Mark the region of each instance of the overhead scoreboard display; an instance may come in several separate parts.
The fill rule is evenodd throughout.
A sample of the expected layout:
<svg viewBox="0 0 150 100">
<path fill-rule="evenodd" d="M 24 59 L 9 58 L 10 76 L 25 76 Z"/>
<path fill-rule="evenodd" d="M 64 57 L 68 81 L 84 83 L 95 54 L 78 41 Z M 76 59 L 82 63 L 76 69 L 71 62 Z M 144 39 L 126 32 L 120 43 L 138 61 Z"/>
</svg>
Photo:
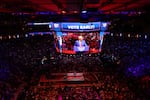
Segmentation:
<svg viewBox="0 0 150 100">
<path fill-rule="evenodd" d="M 105 34 L 109 32 L 106 32 L 109 23 L 107 22 L 90 22 L 86 23 L 72 22 L 62 22 L 60 23 L 50 23 L 49 26 L 50 30 L 54 31 L 55 35 L 54 33 L 55 43 L 56 51 L 62 53 L 71 54 L 86 53 L 84 54 L 93 53 L 97 53 L 101 52 L 103 40 L 104 33 Z"/>
<path fill-rule="evenodd" d="M 73 54 L 84 53 L 88 54 L 89 53 L 97 53 L 101 52 L 102 48 L 103 40 L 105 34 L 109 34 L 108 30 L 107 30 L 110 23 L 108 22 L 90 22 L 86 23 L 74 22 L 45 22 L 41 23 L 28 23 L 28 25 L 35 25 L 33 26 L 40 25 L 48 25 L 50 30 L 49 32 L 34 32 L 30 33 L 31 35 L 36 34 L 34 35 L 47 34 L 53 34 L 54 36 L 56 51 L 60 53 Z"/>
</svg>

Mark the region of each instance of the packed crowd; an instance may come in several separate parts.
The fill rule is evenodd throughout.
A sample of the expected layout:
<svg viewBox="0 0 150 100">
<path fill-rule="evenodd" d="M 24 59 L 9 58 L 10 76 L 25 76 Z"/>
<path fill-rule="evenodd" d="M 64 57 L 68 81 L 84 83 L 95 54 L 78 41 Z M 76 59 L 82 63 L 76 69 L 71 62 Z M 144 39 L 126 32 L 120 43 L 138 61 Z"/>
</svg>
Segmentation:
<svg viewBox="0 0 150 100">
<path fill-rule="evenodd" d="M 22 87 L 22 83 L 23 85 L 24 86 L 30 83 L 32 79 L 32 77 L 36 71 L 40 70 L 40 68 L 41 60 L 43 56 L 49 54 L 47 53 L 51 51 L 51 47 L 53 46 L 53 37 L 51 36 L 43 36 L 43 38 L 36 36 L 38 37 L 26 38 L 22 38 L 6 40 L 2 40 L 0 46 L 0 65 L 1 63 L 0 72 L 1 76 L 0 77 L 0 81 L 5 85 L 4 88 L 6 89 L 0 89 L 2 93 L 0 93 L 1 95 L 0 97 L 3 98 L 7 97 L 8 98 L 12 97 L 15 92 L 20 91 L 19 89 Z M 9 91 L 13 91 L 12 93 L 8 93 Z M 10 96 L 7 94 L 11 94 Z M 34 79 L 36 80 L 36 78 L 33 78 Z M 3 86 L 2 84 L 1 86 Z M 7 84 L 9 85 L 6 85 Z"/>
<path fill-rule="evenodd" d="M 149 72 L 150 66 L 149 67 L 150 47 L 150 42 L 148 39 L 128 38 L 113 37 L 106 35 L 104 39 L 103 49 L 102 53 L 93 55 L 89 54 L 85 55 L 73 55 L 57 54 L 53 45 L 53 36 L 48 35 L 44 36 L 39 36 L 24 38 L 8 40 L 2 40 L 0 47 L 0 82 L 0 99 L 8 100 L 12 99 L 13 100 L 26 100 L 48 100 L 52 100 L 58 98 L 62 98 L 62 100 L 94 100 L 92 99 L 103 100 L 107 99 L 110 100 L 120 100 L 121 98 L 127 100 L 135 100 L 139 99 L 146 100 L 149 96 L 148 92 L 150 91 L 147 87 L 149 87 L 148 83 L 146 87 L 144 86 L 142 87 L 139 80 L 143 75 L 150 76 Z M 66 73 L 69 72 L 80 72 L 87 73 L 85 77 L 92 80 L 89 86 L 69 86 L 55 87 L 56 83 L 45 88 L 39 88 L 38 86 L 41 74 L 48 75 L 50 80 L 51 73 Z M 132 76 L 132 73 L 138 72 L 142 66 L 143 73 L 138 77 Z"/>
<path fill-rule="evenodd" d="M 116 37 L 112 37 L 108 36 L 107 39 L 105 39 L 103 46 L 103 50 L 105 53 L 103 54 L 110 54 L 107 56 L 112 55 L 116 57 L 119 58 L 120 62 L 121 60 L 121 67 L 120 67 L 121 69 L 134 68 L 138 66 L 143 65 L 143 68 L 146 69 L 150 69 L 149 63 L 150 61 L 149 56 L 150 58 L 150 52 L 149 54 L 150 48 L 150 41 L 149 39 L 141 38 L 131 37 L 133 38 L 125 37 L 127 38 Z"/>
<path fill-rule="evenodd" d="M 102 71 L 98 73 L 96 71 L 94 74 L 94 72 L 84 77 L 91 79 L 89 78 L 91 77 L 96 80 L 89 80 L 91 83 L 86 82 L 77 84 L 66 85 L 62 84 L 57 84 L 57 82 L 54 82 L 48 85 L 47 86 L 45 82 L 45 85 L 39 86 L 39 85 L 35 87 L 30 88 L 30 90 L 25 92 L 26 96 L 24 97 L 28 98 L 31 98 L 35 100 L 37 99 L 46 100 L 48 99 L 53 100 L 106 100 L 104 99 L 111 100 L 116 100 L 127 99 L 131 100 L 140 99 L 146 99 L 143 97 L 139 97 L 131 90 L 129 88 L 127 84 L 127 79 L 124 78 L 120 79 L 116 76 L 118 75 L 114 73 L 108 74 L 108 72 L 104 72 L 104 70 L 100 70 Z"/>
</svg>

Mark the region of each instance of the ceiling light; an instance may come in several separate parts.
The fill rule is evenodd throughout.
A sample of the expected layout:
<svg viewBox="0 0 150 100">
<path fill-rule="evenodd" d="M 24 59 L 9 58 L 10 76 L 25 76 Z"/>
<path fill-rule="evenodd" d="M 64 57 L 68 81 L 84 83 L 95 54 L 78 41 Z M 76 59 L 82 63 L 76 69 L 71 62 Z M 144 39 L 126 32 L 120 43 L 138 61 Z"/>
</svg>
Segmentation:
<svg viewBox="0 0 150 100">
<path fill-rule="evenodd" d="M 67 12 L 63 10 L 62 13 L 65 14 Z"/>
<path fill-rule="evenodd" d="M 80 13 L 88 13 L 86 12 L 88 11 L 84 10 Z"/>
<path fill-rule="evenodd" d="M 78 13 L 78 11 L 73 11 L 73 13 Z"/>
</svg>

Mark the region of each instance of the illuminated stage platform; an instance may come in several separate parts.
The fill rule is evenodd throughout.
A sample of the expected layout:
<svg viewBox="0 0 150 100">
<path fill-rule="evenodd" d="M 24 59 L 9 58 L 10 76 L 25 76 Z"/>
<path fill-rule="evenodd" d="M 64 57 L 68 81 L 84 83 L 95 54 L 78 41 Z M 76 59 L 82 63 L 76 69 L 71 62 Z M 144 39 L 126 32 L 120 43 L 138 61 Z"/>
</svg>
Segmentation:
<svg viewBox="0 0 150 100">
<path fill-rule="evenodd" d="M 100 72 L 94 72 L 84 73 L 80 72 L 78 73 L 74 72 L 70 72 L 68 73 L 51 73 L 51 76 L 53 77 L 47 78 L 45 75 L 41 76 L 40 80 L 39 81 L 38 88 L 58 87 L 70 86 L 74 87 L 79 86 L 93 86 L 93 85 L 97 86 L 100 84 L 92 84 L 95 83 L 97 80 L 97 78 L 93 76 L 96 76 L 92 74 L 97 74 Z"/>
<path fill-rule="evenodd" d="M 85 81 L 84 74 L 83 73 L 79 73 L 73 72 L 75 73 L 56 73 L 50 74 L 56 78 L 52 79 L 49 79 L 44 76 L 43 75 L 40 79 L 40 82 L 68 82 L 75 81 L 73 82 L 78 81 Z"/>
</svg>

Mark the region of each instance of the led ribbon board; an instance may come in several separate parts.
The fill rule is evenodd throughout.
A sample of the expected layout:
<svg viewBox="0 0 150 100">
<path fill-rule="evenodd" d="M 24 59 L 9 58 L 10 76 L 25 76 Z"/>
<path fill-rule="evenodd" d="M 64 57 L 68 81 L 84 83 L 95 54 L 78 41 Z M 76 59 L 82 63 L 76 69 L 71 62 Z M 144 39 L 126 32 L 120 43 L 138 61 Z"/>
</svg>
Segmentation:
<svg viewBox="0 0 150 100">
<path fill-rule="evenodd" d="M 62 31 L 99 31 L 100 29 L 100 22 L 96 22 L 82 23 L 73 23 L 70 22 L 66 23 L 61 23 L 61 27 Z"/>
</svg>

